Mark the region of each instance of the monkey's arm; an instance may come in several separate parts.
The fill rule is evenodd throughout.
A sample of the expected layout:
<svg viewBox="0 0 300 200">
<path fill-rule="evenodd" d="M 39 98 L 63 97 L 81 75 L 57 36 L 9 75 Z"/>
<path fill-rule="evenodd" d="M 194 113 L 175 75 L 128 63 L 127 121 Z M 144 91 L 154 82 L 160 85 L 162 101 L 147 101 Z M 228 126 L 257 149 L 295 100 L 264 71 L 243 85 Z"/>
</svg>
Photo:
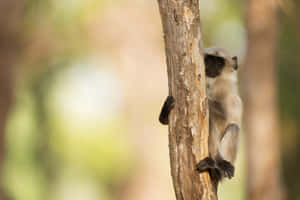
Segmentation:
<svg viewBox="0 0 300 200">
<path fill-rule="evenodd" d="M 159 120 L 163 125 L 167 125 L 169 123 L 169 119 L 168 119 L 170 111 L 172 110 L 175 104 L 175 100 L 172 96 L 168 96 L 164 103 L 163 108 L 162 106 L 161 112 L 159 116 Z"/>
</svg>

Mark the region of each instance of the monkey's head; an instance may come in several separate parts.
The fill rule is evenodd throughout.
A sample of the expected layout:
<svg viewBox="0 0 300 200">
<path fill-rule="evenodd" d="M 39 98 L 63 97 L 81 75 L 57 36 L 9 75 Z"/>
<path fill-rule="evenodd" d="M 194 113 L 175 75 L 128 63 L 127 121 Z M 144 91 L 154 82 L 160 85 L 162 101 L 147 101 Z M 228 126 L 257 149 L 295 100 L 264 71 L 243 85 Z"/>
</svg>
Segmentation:
<svg viewBox="0 0 300 200">
<path fill-rule="evenodd" d="M 231 74 L 237 70 L 238 68 L 237 56 L 231 57 L 224 49 L 217 47 L 211 47 L 209 48 L 204 49 L 204 53 L 205 71 L 207 77 L 211 78 L 215 78 L 221 75 L 227 75 Z"/>
</svg>

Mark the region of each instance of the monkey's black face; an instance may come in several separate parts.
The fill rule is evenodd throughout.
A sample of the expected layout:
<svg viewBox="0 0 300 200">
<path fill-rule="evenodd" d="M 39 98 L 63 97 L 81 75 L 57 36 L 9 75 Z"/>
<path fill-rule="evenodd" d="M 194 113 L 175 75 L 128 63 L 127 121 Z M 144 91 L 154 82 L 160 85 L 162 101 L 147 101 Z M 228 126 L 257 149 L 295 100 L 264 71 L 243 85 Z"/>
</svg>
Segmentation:
<svg viewBox="0 0 300 200">
<path fill-rule="evenodd" d="M 205 63 L 205 72 L 207 77 L 214 78 L 220 75 L 222 71 L 225 66 L 225 59 L 223 57 L 207 54 L 206 54 L 204 59 Z"/>
</svg>

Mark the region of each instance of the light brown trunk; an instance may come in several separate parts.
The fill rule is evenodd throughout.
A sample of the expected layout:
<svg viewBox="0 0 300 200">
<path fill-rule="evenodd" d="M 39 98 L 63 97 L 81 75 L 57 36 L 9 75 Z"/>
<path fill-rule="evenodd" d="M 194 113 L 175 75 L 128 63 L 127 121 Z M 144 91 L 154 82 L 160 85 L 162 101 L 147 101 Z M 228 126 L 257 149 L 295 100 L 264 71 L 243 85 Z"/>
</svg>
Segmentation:
<svg viewBox="0 0 300 200">
<path fill-rule="evenodd" d="M 169 145 L 171 165 L 171 172 L 177 200 L 216 200 L 217 196 L 212 190 L 212 185 L 208 173 L 198 174 L 195 169 L 196 163 L 208 155 L 208 121 L 209 117 L 208 108 L 208 101 L 206 95 L 206 89 L 203 57 L 201 53 L 201 36 L 200 27 L 199 4 L 198 0 L 158 0 L 163 27 L 168 70 L 169 92 L 175 99 L 175 107 L 171 113 L 169 127 Z"/>
<path fill-rule="evenodd" d="M 23 3 L 22 5 L 22 1 L 12 0 L 1 0 L 0 3 L 0 171 L 3 165 L 4 153 L 4 146 L 5 126 L 8 113 L 10 107 L 12 102 L 13 94 L 12 92 L 13 88 L 13 79 L 14 65 L 16 62 L 17 56 L 19 52 L 19 36 L 18 38 L 20 22 L 22 18 L 21 14 Z M 0 197 L 1 200 L 5 199 L 4 195 L 1 192 Z"/>
<path fill-rule="evenodd" d="M 244 90 L 244 106 L 245 104 L 244 115 L 245 121 L 244 126 L 247 137 L 248 165 L 248 200 L 277 200 L 281 199 L 280 175 L 279 136 L 278 138 L 279 129 L 278 124 L 279 124 L 277 107 L 276 78 L 276 70 L 275 66 L 276 56 L 277 26 L 277 8 L 276 1 L 272 0 L 247 0 L 247 6 L 246 18 L 248 33 L 248 45 L 245 70 L 243 70 Z"/>
</svg>

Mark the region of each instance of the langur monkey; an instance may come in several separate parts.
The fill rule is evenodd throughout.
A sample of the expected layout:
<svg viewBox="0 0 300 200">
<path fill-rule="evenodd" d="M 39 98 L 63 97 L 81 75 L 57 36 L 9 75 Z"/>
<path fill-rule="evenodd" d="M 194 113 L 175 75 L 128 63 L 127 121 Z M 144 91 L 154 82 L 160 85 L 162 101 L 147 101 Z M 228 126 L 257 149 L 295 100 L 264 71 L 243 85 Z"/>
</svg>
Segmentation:
<svg viewBox="0 0 300 200">
<path fill-rule="evenodd" d="M 209 145 L 209 157 L 202 160 L 196 165 L 196 169 L 200 173 L 204 171 L 209 171 L 216 191 L 217 189 L 219 181 L 226 177 L 230 179 L 234 176 L 234 168 L 233 164 L 236 158 L 237 152 L 239 134 L 241 126 L 242 112 L 242 102 L 238 92 L 237 79 L 237 73 L 238 65 L 236 56 L 232 57 L 223 49 L 218 47 L 204 48 L 204 57 L 206 80 L 206 87 L 209 105 Z M 168 96 L 162 108 L 159 118 L 159 120 L 162 124 L 167 125 L 169 121 L 168 117 L 170 112 L 176 106 L 176 100 L 172 96 Z"/>
</svg>

